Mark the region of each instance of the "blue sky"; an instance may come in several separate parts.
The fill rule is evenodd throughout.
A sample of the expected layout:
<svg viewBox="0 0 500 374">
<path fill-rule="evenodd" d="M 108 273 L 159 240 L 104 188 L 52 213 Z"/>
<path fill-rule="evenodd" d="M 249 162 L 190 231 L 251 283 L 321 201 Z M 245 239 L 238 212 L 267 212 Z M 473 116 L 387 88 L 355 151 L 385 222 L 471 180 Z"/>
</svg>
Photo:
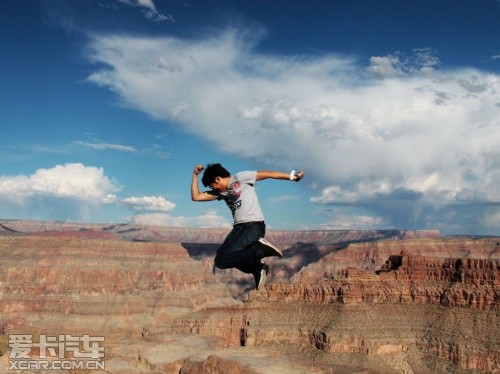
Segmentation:
<svg viewBox="0 0 500 374">
<path fill-rule="evenodd" d="M 267 180 L 256 185 L 269 228 L 280 229 L 438 229 L 447 234 L 500 234 L 500 38 L 500 0 L 318 1 L 258 1 L 44 0 L 0 1 L 2 89 L 0 93 L 0 218 L 100 222 L 118 222 L 201 227 L 231 227 L 230 211 L 221 202 L 191 203 L 189 189 L 194 164 L 220 162 L 231 171 L 265 169 L 283 170 L 304 169 L 307 175 L 301 183 Z"/>
</svg>

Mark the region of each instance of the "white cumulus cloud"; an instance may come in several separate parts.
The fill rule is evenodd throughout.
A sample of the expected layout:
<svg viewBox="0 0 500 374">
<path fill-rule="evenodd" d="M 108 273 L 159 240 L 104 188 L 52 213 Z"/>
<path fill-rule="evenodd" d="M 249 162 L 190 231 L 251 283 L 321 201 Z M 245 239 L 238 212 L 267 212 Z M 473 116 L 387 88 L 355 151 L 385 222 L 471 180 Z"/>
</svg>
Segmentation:
<svg viewBox="0 0 500 374">
<path fill-rule="evenodd" d="M 98 206 L 114 204 L 119 200 L 116 194 L 122 188 L 106 176 L 103 169 L 78 163 L 68 163 L 38 170 L 31 175 L 20 175 L 14 176 L 4 175 L 0 176 L 0 211 L 3 217 L 17 217 L 25 211 L 32 217 L 43 219 L 48 219 L 62 216 L 71 219 L 81 220 L 90 218 Z"/>
<path fill-rule="evenodd" d="M 87 54 L 91 61 L 105 64 L 89 76 L 89 81 L 114 91 L 126 105 L 178 125 L 230 153 L 278 168 L 293 165 L 306 170 L 308 179 L 320 190 L 313 202 L 319 204 L 347 204 L 370 207 L 375 221 L 386 225 L 440 228 L 450 211 L 457 204 L 467 204 L 481 217 L 483 206 L 500 202 L 500 190 L 497 185 L 500 175 L 500 77 L 496 74 L 471 68 L 439 69 L 439 61 L 434 50 L 416 49 L 408 55 L 398 52 L 388 56 L 373 56 L 370 61 L 360 61 L 352 57 L 331 55 L 311 56 L 281 56 L 260 54 L 254 49 L 258 41 L 248 35 L 261 34 L 230 29 L 204 38 L 188 40 L 171 37 L 154 38 L 120 35 L 102 35 L 92 38 Z M 459 222 L 453 228 L 460 231 Z"/>
<path fill-rule="evenodd" d="M 117 198 L 114 193 L 118 192 L 121 188 L 104 175 L 104 170 L 101 168 L 86 166 L 78 163 L 74 164 L 69 163 L 62 165 L 58 165 L 52 168 L 46 169 L 40 169 L 30 176 L 0 176 L 0 194 L 4 200 L 23 203 L 25 200 L 35 196 L 48 196 L 86 201 L 97 204 L 112 203 L 116 202 Z"/>
<path fill-rule="evenodd" d="M 218 228 L 228 228 L 232 227 L 232 222 L 228 222 L 226 218 L 219 215 L 213 211 L 207 211 L 204 215 L 194 217 L 180 216 L 176 216 L 165 213 L 150 213 L 138 214 L 130 218 L 128 222 L 135 224 L 178 227 L 195 227 Z"/>
<path fill-rule="evenodd" d="M 167 200 L 161 196 L 146 196 L 142 197 L 131 197 L 123 199 L 122 202 L 125 205 L 137 211 L 167 212 L 171 211 L 175 208 L 175 204 Z"/>
<path fill-rule="evenodd" d="M 435 51 L 429 48 L 422 48 L 418 49 L 414 49 L 409 57 L 399 52 L 384 56 L 372 56 L 370 59 L 370 65 L 365 69 L 378 78 L 388 78 L 401 77 L 406 75 L 421 74 L 432 74 L 435 70 L 435 66 L 439 65 L 440 62 L 436 55 Z"/>
<path fill-rule="evenodd" d="M 31 213 L 32 217 L 47 218 L 63 216 L 78 220 L 92 219 L 95 215 L 95 210 L 103 205 L 125 206 L 137 212 L 137 221 L 146 221 L 155 217 L 168 217 L 168 215 L 160 215 L 174 210 L 175 204 L 169 201 L 162 196 L 151 196 L 119 198 L 116 194 L 122 189 L 117 183 L 105 175 L 103 168 L 88 166 L 78 163 L 68 163 L 38 170 L 31 175 L 0 176 L 0 211 L 3 216 L 15 216 L 19 209 Z M 182 222 L 182 217 L 177 219 Z M 174 220 L 178 218 L 170 218 Z"/>
</svg>

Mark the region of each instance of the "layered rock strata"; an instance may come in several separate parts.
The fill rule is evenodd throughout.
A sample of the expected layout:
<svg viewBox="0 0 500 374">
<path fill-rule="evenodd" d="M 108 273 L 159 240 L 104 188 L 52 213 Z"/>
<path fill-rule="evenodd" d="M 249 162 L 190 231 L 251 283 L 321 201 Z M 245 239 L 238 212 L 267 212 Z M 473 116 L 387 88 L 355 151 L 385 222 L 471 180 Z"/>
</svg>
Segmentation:
<svg viewBox="0 0 500 374">
<path fill-rule="evenodd" d="M 484 309 L 498 309 L 500 305 L 500 260 L 439 258 L 428 258 L 417 255 L 401 254 L 403 255 L 391 255 L 386 265 L 376 272 L 369 272 L 352 267 L 339 271 L 335 276 L 328 272 L 324 278 L 315 284 L 311 283 L 287 285 L 273 283 L 258 293 L 252 293 L 252 299 L 271 301 L 303 301 L 313 303 L 330 303 L 355 304 L 363 302 L 374 303 L 407 303 L 438 304 L 446 306 L 457 306 Z"/>
<path fill-rule="evenodd" d="M 351 243 L 346 250 L 342 249 L 328 253 L 320 259 L 304 268 L 293 276 L 292 283 L 299 284 L 313 284 L 326 277 L 336 274 L 343 269 L 352 267 L 370 272 L 378 271 L 383 267 L 390 256 L 399 255 L 403 252 L 416 256 L 423 256 L 429 259 L 444 259 L 448 258 L 467 259 L 490 259 L 494 260 L 500 258 L 500 249 L 499 238 L 485 238 L 481 239 L 463 238 L 434 238 L 425 237 L 402 240 L 384 240 L 372 242 Z"/>
<path fill-rule="evenodd" d="M 170 323 L 168 331 L 218 337 L 233 346 L 279 347 L 285 351 L 311 349 L 322 352 L 321 361 L 348 364 L 386 373 L 413 372 L 500 372 L 500 259 L 497 239 L 489 239 L 461 241 L 444 239 L 431 241 L 430 240 L 353 244 L 345 249 L 327 255 L 324 260 L 305 268 L 297 277 L 302 282 L 291 284 L 268 284 L 263 290 L 251 292 L 244 306 L 231 311 L 218 309 L 205 310 Z M 371 262 L 375 252 L 388 254 L 397 250 L 401 251 L 398 255 L 390 254 L 376 272 L 363 270 Z M 330 264 L 333 257 L 355 264 L 352 258 L 358 258 L 361 269 L 353 267 L 344 268 L 333 274 Z M 360 247 L 377 247 L 377 251 L 368 251 L 360 258 Z M 459 258 L 445 257 L 451 255 L 463 255 Z M 313 278 L 315 282 L 303 282 Z"/>
<path fill-rule="evenodd" d="M 15 333 L 45 334 L 102 335 L 106 337 L 106 373 L 192 373 L 201 371 L 255 373 L 278 372 L 301 373 L 494 373 L 500 371 L 499 290 L 499 239 L 440 238 L 437 232 L 393 231 L 302 231 L 298 232 L 268 231 L 268 238 L 282 247 L 285 253 L 284 259 L 266 259 L 271 265 L 270 281 L 263 290 L 246 292 L 252 281 L 233 271 L 212 271 L 213 255 L 228 230 L 183 229 L 121 225 L 88 225 L 39 222 L 1 221 L 0 234 L 0 372 L 8 371 L 6 336 Z M 233 299 L 235 294 L 244 296 L 244 302 Z"/>
<path fill-rule="evenodd" d="M 150 242 L 173 243 L 181 244 L 188 252 L 190 257 L 201 262 L 203 267 L 212 269 L 215 253 L 230 229 L 212 229 L 182 228 L 121 224 L 112 225 L 72 223 L 37 221 L 25 221 L 3 220 L 0 227 L 0 235 L 30 235 L 56 237 L 74 237 L 82 239 L 124 240 L 138 242 Z M 325 256 L 346 247 L 349 243 L 366 242 L 373 242 L 379 240 L 402 240 L 422 238 L 440 238 L 439 232 L 432 230 L 300 230 L 293 231 L 286 230 L 268 230 L 266 236 L 269 240 L 280 247 L 286 256 L 278 261 L 272 258 L 264 260 L 273 267 L 268 280 L 273 283 L 289 283 L 293 275 L 299 273 L 301 269 L 320 260 Z M 233 269 L 222 270 L 218 269 L 213 269 L 216 278 L 223 283 L 229 285 L 229 290 L 234 298 L 241 299 L 254 287 L 253 277 Z"/>
<path fill-rule="evenodd" d="M 42 334 L 64 328 L 76 332 L 103 332 L 109 335 L 130 336 L 132 326 L 140 331 L 144 325 L 153 325 L 178 314 L 188 312 L 210 305 L 238 303 L 230 297 L 225 286 L 217 281 L 208 269 L 191 259 L 185 249 L 179 244 L 125 242 L 117 240 L 85 239 L 64 236 L 55 238 L 51 236 L 0 236 L 0 281 L 1 293 L 0 314 L 0 330 L 4 334 L 25 329 L 36 332 L 40 331 L 40 321 L 44 320 Z M 92 324 L 87 317 L 92 316 Z"/>
</svg>

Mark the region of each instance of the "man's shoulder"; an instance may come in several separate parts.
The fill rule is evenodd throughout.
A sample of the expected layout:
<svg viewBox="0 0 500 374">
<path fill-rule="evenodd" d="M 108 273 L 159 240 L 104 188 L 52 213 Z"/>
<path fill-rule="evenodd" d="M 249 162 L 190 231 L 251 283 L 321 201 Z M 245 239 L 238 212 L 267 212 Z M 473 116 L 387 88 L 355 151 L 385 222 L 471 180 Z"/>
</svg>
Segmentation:
<svg viewBox="0 0 500 374">
<path fill-rule="evenodd" d="M 241 180 L 250 178 L 255 178 L 257 171 L 252 171 L 248 170 L 246 171 L 240 171 L 233 175 L 234 179 L 238 180 L 242 181 Z"/>
<path fill-rule="evenodd" d="M 257 171 L 240 171 L 232 176 L 231 183 L 231 185 L 240 184 L 247 184 L 252 185 L 256 182 Z"/>
</svg>

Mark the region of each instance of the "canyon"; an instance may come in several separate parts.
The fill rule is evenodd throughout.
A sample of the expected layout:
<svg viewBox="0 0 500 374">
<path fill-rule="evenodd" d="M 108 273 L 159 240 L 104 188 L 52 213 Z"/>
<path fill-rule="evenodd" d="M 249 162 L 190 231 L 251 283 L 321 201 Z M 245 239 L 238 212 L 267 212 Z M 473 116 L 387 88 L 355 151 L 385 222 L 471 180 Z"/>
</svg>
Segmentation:
<svg viewBox="0 0 500 374">
<path fill-rule="evenodd" d="M 178 228 L 119 224 L 114 225 L 32 221 L 1 220 L 0 228 L 0 372 L 17 372 L 9 369 L 9 337 L 15 334 L 50 335 L 62 334 L 104 336 L 105 368 L 97 372 L 116 373 L 298 373 L 500 373 L 500 237 L 442 237 L 438 231 L 384 230 L 340 230 L 268 231 L 266 238 L 283 249 L 284 258 L 265 258 L 271 269 L 266 287 L 255 291 L 252 277 L 232 269 L 222 270 L 213 268 L 213 258 L 228 229 Z"/>
</svg>

